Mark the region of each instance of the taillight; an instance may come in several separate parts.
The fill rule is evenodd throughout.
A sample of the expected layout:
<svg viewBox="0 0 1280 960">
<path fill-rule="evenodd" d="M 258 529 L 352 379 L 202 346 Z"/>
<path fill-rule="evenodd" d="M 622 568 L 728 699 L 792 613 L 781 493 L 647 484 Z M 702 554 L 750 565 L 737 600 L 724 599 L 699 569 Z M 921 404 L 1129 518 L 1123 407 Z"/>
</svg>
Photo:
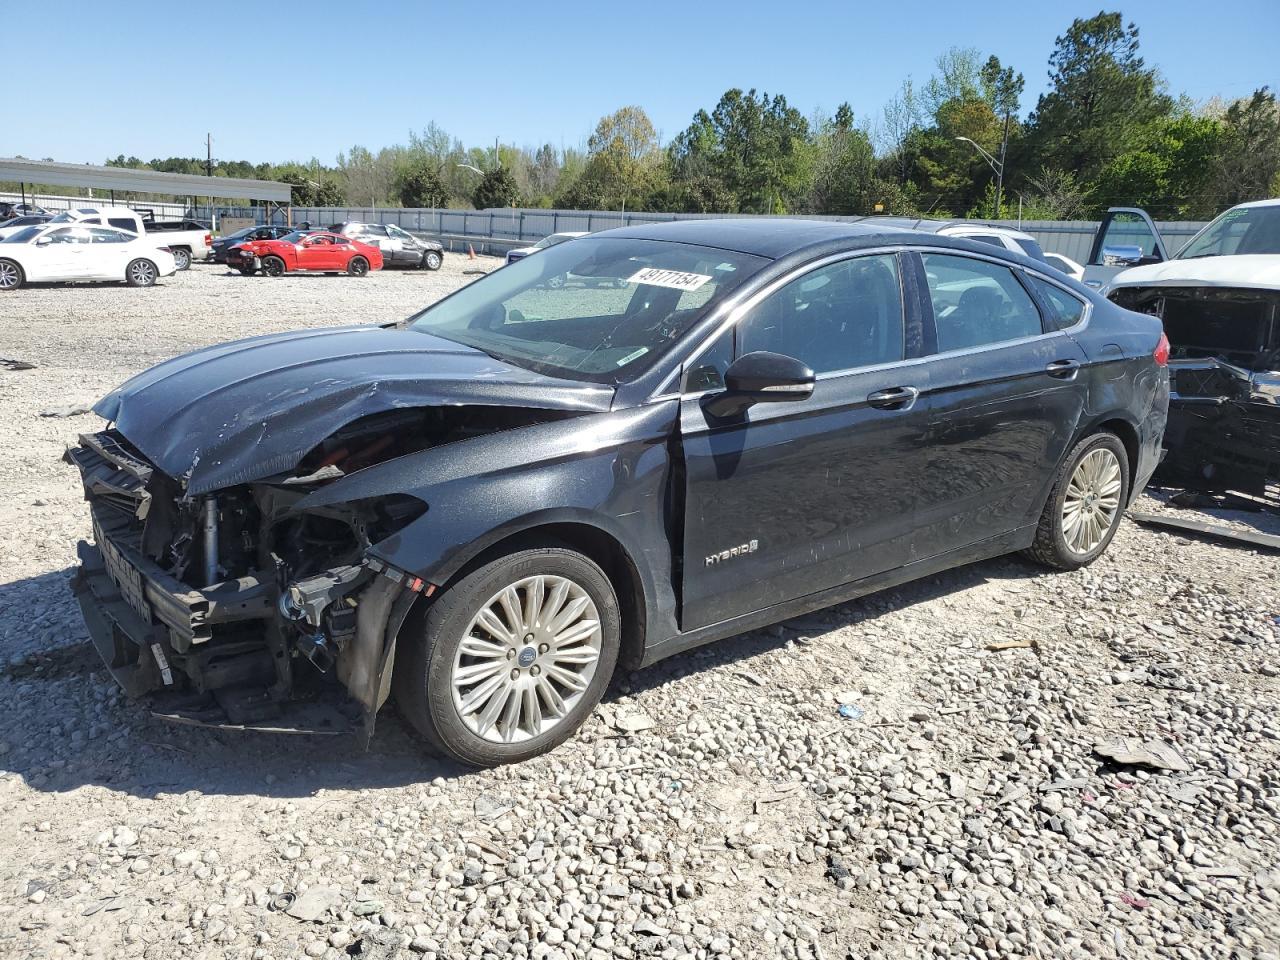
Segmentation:
<svg viewBox="0 0 1280 960">
<path fill-rule="evenodd" d="M 1170 344 L 1166 335 L 1162 332 L 1156 347 L 1153 353 L 1153 358 L 1156 364 L 1162 367 L 1167 366 L 1170 358 Z"/>
<path fill-rule="evenodd" d="M 206 234 L 204 238 L 204 243 L 207 247 L 212 245 L 212 234 Z"/>
</svg>

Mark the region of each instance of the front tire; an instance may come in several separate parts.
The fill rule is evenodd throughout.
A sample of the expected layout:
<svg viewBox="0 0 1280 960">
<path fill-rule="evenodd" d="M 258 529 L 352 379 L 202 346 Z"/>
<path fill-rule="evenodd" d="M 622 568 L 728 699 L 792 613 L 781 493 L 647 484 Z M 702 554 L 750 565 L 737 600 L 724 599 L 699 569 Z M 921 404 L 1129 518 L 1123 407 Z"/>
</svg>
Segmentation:
<svg viewBox="0 0 1280 960">
<path fill-rule="evenodd" d="M 25 273 L 17 262 L 6 259 L 0 259 L 0 291 L 7 291 L 19 289 L 25 283 Z"/>
<path fill-rule="evenodd" d="M 369 271 L 369 261 L 362 256 L 355 256 L 349 262 L 347 268 L 347 273 L 352 276 L 357 277 L 363 277 L 367 275 Z"/>
<path fill-rule="evenodd" d="M 262 259 L 262 271 L 265 276 L 272 277 L 281 277 L 286 271 L 286 265 L 282 258 L 275 256 L 268 256 Z"/>
<path fill-rule="evenodd" d="M 422 267 L 427 270 L 434 271 L 441 269 L 443 261 L 441 253 L 437 251 L 428 251 L 423 254 Z"/>
<path fill-rule="evenodd" d="M 1115 434 L 1104 432 L 1086 437 L 1075 446 L 1060 469 L 1043 511 L 1033 545 L 1024 552 L 1032 559 L 1053 569 L 1072 570 L 1089 565 L 1103 553 L 1113 538 L 1128 500 L 1131 469 L 1124 446 Z"/>
<path fill-rule="evenodd" d="M 149 260 L 140 258 L 129 263 L 125 272 L 125 278 L 128 285 L 135 287 L 149 287 L 154 285 L 158 277 L 158 270 L 155 264 Z"/>
<path fill-rule="evenodd" d="M 488 766 L 519 762 L 547 752 L 569 738 L 594 710 L 611 678 L 620 649 L 620 615 L 616 595 L 605 573 L 587 557 L 565 548 L 549 546 L 523 550 L 489 562 L 461 578 L 403 631 L 392 683 L 399 712 L 435 749 L 467 765 Z"/>
<path fill-rule="evenodd" d="M 178 271 L 184 271 L 189 269 L 192 261 L 190 252 L 184 249 L 179 248 L 171 251 L 175 261 L 175 266 Z"/>
</svg>

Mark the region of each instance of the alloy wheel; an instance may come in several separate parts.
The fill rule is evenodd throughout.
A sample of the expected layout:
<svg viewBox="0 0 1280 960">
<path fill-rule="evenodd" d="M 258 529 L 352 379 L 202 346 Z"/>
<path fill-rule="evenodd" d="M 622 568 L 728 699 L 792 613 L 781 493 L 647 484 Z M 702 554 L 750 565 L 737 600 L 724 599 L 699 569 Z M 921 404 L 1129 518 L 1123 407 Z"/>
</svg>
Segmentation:
<svg viewBox="0 0 1280 960">
<path fill-rule="evenodd" d="M 16 264 L 8 261 L 0 261 L 0 289 L 13 289 L 18 287 L 21 282 L 21 275 L 19 269 Z"/>
<path fill-rule="evenodd" d="M 154 284 L 156 277 L 156 271 L 154 266 L 149 261 L 139 260 L 131 264 L 129 268 L 129 275 L 131 280 L 138 286 L 148 286 Z"/>
<path fill-rule="evenodd" d="M 1082 458 L 1073 471 L 1065 495 L 1062 513 L 1062 535 L 1071 551 L 1084 556 L 1094 550 L 1103 542 L 1118 516 L 1123 482 L 1122 468 L 1116 454 L 1103 446 L 1092 450 Z"/>
<path fill-rule="evenodd" d="M 455 655 L 450 678 L 454 705 L 461 719 L 471 732 L 492 743 L 515 743 L 544 734 L 560 723 L 589 688 L 601 655 L 602 631 L 597 605 L 581 585 L 563 576 L 538 575 L 518 580 L 494 594 L 472 618 Z"/>
</svg>

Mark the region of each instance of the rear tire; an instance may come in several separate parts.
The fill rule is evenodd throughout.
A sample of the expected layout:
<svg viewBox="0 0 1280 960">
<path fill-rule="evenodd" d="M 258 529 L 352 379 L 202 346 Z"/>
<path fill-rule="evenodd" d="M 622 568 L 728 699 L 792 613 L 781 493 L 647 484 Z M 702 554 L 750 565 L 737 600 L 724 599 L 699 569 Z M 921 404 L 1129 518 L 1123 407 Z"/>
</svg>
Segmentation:
<svg viewBox="0 0 1280 960">
<path fill-rule="evenodd" d="M 182 248 L 178 248 L 171 251 L 175 261 L 175 266 L 178 271 L 184 271 L 190 268 L 192 258 L 190 252 Z"/>
<path fill-rule="evenodd" d="M 25 275 L 20 265 L 14 261 L 6 259 L 0 259 L 0 291 L 7 291 L 19 289 L 25 282 Z"/>
<path fill-rule="evenodd" d="M 355 256 L 349 262 L 347 268 L 347 273 L 352 276 L 359 277 L 363 277 L 367 275 L 369 271 L 369 263 L 367 259 L 362 256 Z"/>
<path fill-rule="evenodd" d="M 286 271 L 286 265 L 282 258 L 275 256 L 268 256 L 262 259 L 262 271 L 265 276 L 272 277 L 281 277 Z"/>
<path fill-rule="evenodd" d="M 126 268 L 125 275 L 126 282 L 129 286 L 138 287 L 149 287 L 154 285 L 158 277 L 158 269 L 152 261 L 142 258 L 130 262 Z"/>
<path fill-rule="evenodd" d="M 1115 434 L 1104 432 L 1085 437 L 1075 446 L 1060 468 L 1042 513 L 1033 544 L 1023 554 L 1039 563 L 1054 569 L 1073 570 L 1089 565 L 1103 553 L 1115 535 L 1129 496 L 1131 467 L 1123 444 Z"/>
<path fill-rule="evenodd" d="M 434 271 L 441 269 L 443 261 L 442 254 L 437 251 L 426 251 L 423 256 L 422 267 L 427 270 Z"/>
<path fill-rule="evenodd" d="M 569 738 L 591 714 L 610 681 L 620 649 L 620 613 L 614 589 L 601 569 L 588 558 L 564 547 L 546 546 L 513 553 L 478 567 L 450 587 L 402 631 L 392 680 L 398 712 L 437 750 L 460 762 L 481 767 L 517 762 L 545 753 Z M 475 653 L 463 650 L 464 639 Z"/>
</svg>

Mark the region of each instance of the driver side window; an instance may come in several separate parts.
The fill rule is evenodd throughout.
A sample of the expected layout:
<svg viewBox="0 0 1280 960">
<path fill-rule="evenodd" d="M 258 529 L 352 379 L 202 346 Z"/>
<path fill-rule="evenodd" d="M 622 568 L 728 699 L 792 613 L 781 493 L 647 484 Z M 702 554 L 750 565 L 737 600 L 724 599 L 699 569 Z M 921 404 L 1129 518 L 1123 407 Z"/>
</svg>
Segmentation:
<svg viewBox="0 0 1280 960">
<path fill-rule="evenodd" d="M 736 356 L 757 351 L 769 351 L 799 359 L 819 374 L 895 362 L 904 358 L 903 302 L 897 256 L 891 254 L 855 257 L 815 269 L 788 283 L 755 306 L 738 325 Z"/>
</svg>

